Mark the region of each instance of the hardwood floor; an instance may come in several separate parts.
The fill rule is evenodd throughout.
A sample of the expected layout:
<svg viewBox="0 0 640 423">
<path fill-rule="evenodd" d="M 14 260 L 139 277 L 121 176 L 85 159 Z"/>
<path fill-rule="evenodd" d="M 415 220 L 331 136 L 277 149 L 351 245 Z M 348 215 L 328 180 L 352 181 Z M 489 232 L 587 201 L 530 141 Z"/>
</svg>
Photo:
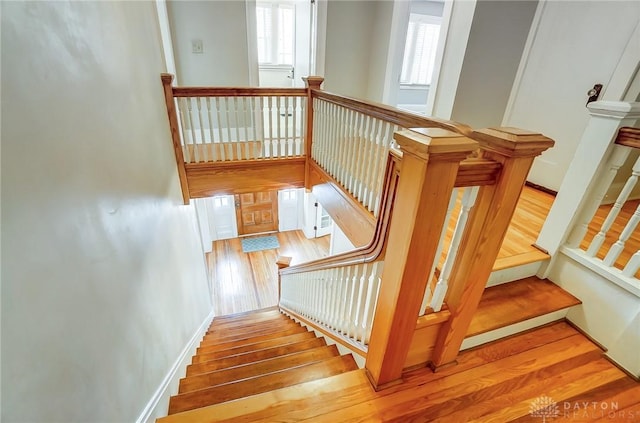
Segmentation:
<svg viewBox="0 0 640 423">
<path fill-rule="evenodd" d="M 372 389 L 363 370 L 355 370 L 329 377 L 173 415 L 160 419 L 159 423 L 233 422 L 243 421 L 278 422 L 310 421 L 317 422 L 442 422 L 447 423 L 470 422 L 591 422 L 595 421 L 622 422 L 640 421 L 640 385 L 604 358 L 600 348 L 565 322 L 559 322 L 464 351 L 458 356 L 457 365 L 444 368 L 435 373 L 425 368 L 404 373 L 402 383 L 378 392 Z M 541 410 L 535 406 L 551 406 Z"/>
<path fill-rule="evenodd" d="M 281 248 L 248 253 L 243 253 L 240 238 L 223 240 L 214 242 L 212 252 L 207 254 L 207 263 L 213 285 L 213 291 L 214 311 L 217 316 L 238 313 L 277 305 L 277 273 L 276 260 L 279 255 L 292 257 L 292 265 L 297 264 L 328 256 L 329 247 L 329 236 L 308 240 L 301 231 L 289 231 L 276 234 Z"/>
</svg>

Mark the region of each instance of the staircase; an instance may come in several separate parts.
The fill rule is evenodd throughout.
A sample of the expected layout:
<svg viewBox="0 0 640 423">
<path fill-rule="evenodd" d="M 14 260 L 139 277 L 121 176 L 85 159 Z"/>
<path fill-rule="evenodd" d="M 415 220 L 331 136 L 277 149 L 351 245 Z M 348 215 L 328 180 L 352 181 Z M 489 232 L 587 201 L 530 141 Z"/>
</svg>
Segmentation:
<svg viewBox="0 0 640 423">
<path fill-rule="evenodd" d="M 340 356 L 335 345 L 328 346 L 323 338 L 317 338 L 314 334 L 282 314 L 275 308 L 271 308 L 215 318 L 186 371 L 186 377 L 180 381 L 179 392 L 170 399 L 169 410 L 170 415 L 320 379 L 327 378 L 357 369 L 357 365 L 351 355 Z"/>
<path fill-rule="evenodd" d="M 480 422 L 543 421 L 535 415 L 534 405 L 544 399 L 557 402 L 560 408 L 554 417 L 561 421 L 627 421 L 640 413 L 640 385 L 603 357 L 603 350 L 562 320 L 547 325 L 461 352 L 455 364 L 435 373 L 425 367 L 404 373 L 402 383 L 377 392 L 371 386 L 364 370 L 357 368 L 350 356 L 340 356 L 334 346 L 329 346 L 273 309 L 236 315 L 216 318 L 180 385 L 180 393 L 171 399 L 169 416 L 159 419 L 157 423 L 313 421 L 329 422 L 352 421 L 395 421 Z M 593 403 L 617 408 L 604 413 Z M 491 308 L 486 300 L 484 310 Z"/>
</svg>

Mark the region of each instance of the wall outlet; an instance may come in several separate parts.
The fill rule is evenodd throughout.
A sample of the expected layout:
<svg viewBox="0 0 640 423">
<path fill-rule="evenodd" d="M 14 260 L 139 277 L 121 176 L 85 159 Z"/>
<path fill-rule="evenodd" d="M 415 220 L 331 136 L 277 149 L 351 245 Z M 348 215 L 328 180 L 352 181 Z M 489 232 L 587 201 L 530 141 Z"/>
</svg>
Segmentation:
<svg viewBox="0 0 640 423">
<path fill-rule="evenodd" d="M 196 39 L 198 40 L 192 40 L 192 53 L 197 54 L 202 54 L 203 52 L 203 41 L 200 39 Z"/>
</svg>

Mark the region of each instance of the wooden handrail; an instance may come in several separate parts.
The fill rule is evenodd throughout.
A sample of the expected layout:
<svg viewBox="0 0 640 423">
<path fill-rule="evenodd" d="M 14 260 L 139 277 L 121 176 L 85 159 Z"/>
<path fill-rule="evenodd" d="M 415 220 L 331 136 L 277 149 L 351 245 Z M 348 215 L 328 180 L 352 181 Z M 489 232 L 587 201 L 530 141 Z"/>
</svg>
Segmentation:
<svg viewBox="0 0 640 423">
<path fill-rule="evenodd" d="M 184 205 L 188 205 L 190 200 L 188 184 L 182 147 L 179 132 L 179 126 L 174 98 L 172 92 L 172 84 L 174 76 L 167 73 L 161 74 L 161 78 L 167 111 L 172 141 L 176 162 Z"/>
<path fill-rule="evenodd" d="M 173 87 L 173 96 L 176 97 L 260 97 L 283 96 L 288 96 L 303 97 L 307 96 L 307 90 L 303 88 L 274 88 L 252 87 Z"/>
<path fill-rule="evenodd" d="M 640 148 L 640 128 L 630 127 L 623 127 L 619 129 L 615 142 L 617 144 L 626 146 L 634 148 Z"/>
<path fill-rule="evenodd" d="M 314 90 L 312 92 L 312 97 L 321 99 L 347 108 L 397 125 L 404 128 L 442 128 L 462 135 L 469 136 L 472 134 L 472 129 L 467 125 L 460 123 L 432 117 L 427 117 L 419 115 L 382 104 L 360 100 L 353 98 L 336 94 L 321 90 Z"/>
<path fill-rule="evenodd" d="M 382 213 L 377 221 L 374 235 L 369 244 L 363 247 L 337 255 L 324 258 L 281 269 L 280 275 L 300 273 L 337 267 L 341 267 L 361 263 L 367 263 L 376 261 L 384 258 L 384 253 L 388 236 L 388 229 L 392 214 L 399 173 L 399 168 L 400 160 L 396 152 L 390 152 L 385 175 L 384 195 L 381 207 Z"/>
</svg>

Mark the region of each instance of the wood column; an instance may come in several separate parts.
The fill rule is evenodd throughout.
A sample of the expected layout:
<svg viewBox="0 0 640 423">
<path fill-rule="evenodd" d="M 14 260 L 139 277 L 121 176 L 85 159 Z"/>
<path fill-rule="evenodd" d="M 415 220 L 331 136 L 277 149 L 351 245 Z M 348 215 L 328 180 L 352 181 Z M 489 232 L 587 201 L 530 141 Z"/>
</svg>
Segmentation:
<svg viewBox="0 0 640 423">
<path fill-rule="evenodd" d="M 314 76 L 310 76 L 303 79 L 307 93 L 306 121 L 305 136 L 305 154 L 306 158 L 305 167 L 305 187 L 308 191 L 311 189 L 310 176 L 310 169 L 309 160 L 311 160 L 311 156 L 313 137 L 313 105 L 312 90 L 320 90 L 322 84 L 324 80 L 324 77 Z"/>
<path fill-rule="evenodd" d="M 460 162 L 479 146 L 476 142 L 461 135 L 442 129 L 431 128 L 396 132 L 394 136 L 403 153 L 401 168 L 390 227 L 380 290 L 366 362 L 367 375 L 376 389 L 381 389 L 400 380 L 415 328 L 422 299 L 426 288 L 428 275 L 431 268 L 445 219 L 447 209 Z"/>
<path fill-rule="evenodd" d="M 167 73 L 160 74 L 161 75 L 170 128 L 176 162 L 183 200 L 185 205 L 188 205 L 190 200 L 187 177 L 182 147 L 179 132 L 179 127 L 178 120 L 173 93 L 172 83 L 174 76 Z"/>
<path fill-rule="evenodd" d="M 445 300 L 451 315 L 450 319 L 444 324 L 437 339 L 432 361 L 434 370 L 455 361 L 481 297 L 514 212 L 528 173 L 535 157 L 553 145 L 554 141 L 542 135 L 514 128 L 497 128 L 474 131 L 471 137 L 479 142 L 486 158 L 492 159 L 502 163 L 502 168 L 495 185 L 481 186 L 475 206 L 470 215 L 465 234 L 462 240 L 449 283 L 449 290 Z"/>
</svg>

